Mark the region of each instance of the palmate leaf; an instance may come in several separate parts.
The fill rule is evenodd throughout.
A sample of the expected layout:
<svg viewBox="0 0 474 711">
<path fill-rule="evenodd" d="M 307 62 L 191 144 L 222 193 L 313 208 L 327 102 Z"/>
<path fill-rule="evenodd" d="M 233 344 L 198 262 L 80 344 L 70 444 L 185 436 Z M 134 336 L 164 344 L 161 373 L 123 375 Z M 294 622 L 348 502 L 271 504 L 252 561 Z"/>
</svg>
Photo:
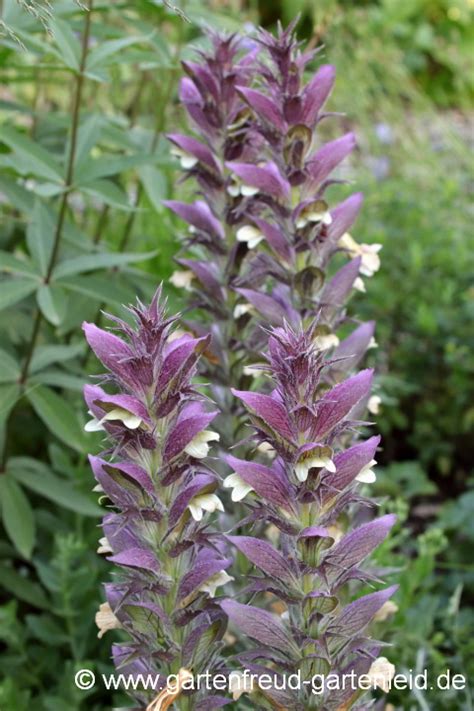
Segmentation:
<svg viewBox="0 0 474 711">
<path fill-rule="evenodd" d="M 47 387 L 40 385 L 31 389 L 27 394 L 29 400 L 38 416 L 52 433 L 68 445 L 77 451 L 83 453 L 87 452 L 88 446 L 84 432 L 74 411 L 70 405 L 54 391 Z"/>
<path fill-rule="evenodd" d="M 10 539 L 22 556 L 29 560 L 31 556 L 35 541 L 35 524 L 33 511 L 29 502 L 22 489 L 16 481 L 10 476 L 6 474 L 0 477 L 0 497 L 1 503 L 3 524 Z"/>
</svg>

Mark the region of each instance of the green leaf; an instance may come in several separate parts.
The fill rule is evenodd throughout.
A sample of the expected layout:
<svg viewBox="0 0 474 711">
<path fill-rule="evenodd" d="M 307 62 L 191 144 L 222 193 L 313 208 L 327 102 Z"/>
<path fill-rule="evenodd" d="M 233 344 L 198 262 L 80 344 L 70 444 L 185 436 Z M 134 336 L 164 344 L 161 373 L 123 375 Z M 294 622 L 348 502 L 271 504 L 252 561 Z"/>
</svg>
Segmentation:
<svg viewBox="0 0 474 711">
<path fill-rule="evenodd" d="M 28 164 L 30 173 L 52 181 L 62 183 L 63 179 L 61 167 L 51 155 L 52 154 L 40 146 L 39 143 L 33 141 L 22 133 L 18 132 L 9 126 L 2 126 L 1 140 L 13 150 L 22 159 Z"/>
<path fill-rule="evenodd" d="M 30 560 L 35 541 L 35 522 L 32 508 L 27 498 L 18 483 L 10 476 L 6 474 L 0 477 L 0 493 L 3 524 L 10 539 L 22 556 Z"/>
<path fill-rule="evenodd" d="M 132 210 L 127 196 L 125 192 L 113 182 L 108 180 L 97 180 L 83 186 L 83 191 L 88 194 L 98 199 L 106 204 L 116 208 L 128 211 Z"/>
<path fill-rule="evenodd" d="M 138 154 L 127 156 L 119 156 L 104 154 L 99 158 L 86 160 L 75 172 L 74 181 L 77 186 L 88 187 L 88 184 L 102 178 L 119 174 L 126 170 L 148 164 L 154 160 L 156 160 L 152 154 Z"/>
<path fill-rule="evenodd" d="M 166 199 L 168 192 L 168 187 L 164 174 L 154 166 L 143 166 L 138 171 L 146 193 L 150 201 L 157 212 L 163 212 L 163 200 Z"/>
<path fill-rule="evenodd" d="M 85 346 L 83 342 L 71 345 L 43 345 L 36 348 L 30 364 L 30 372 L 33 373 L 43 369 L 54 363 L 64 362 L 84 353 Z"/>
<path fill-rule="evenodd" d="M 20 373 L 20 369 L 17 363 L 13 357 L 8 353 L 0 348 L 0 383 L 11 383 L 17 381 L 19 377 Z"/>
<path fill-rule="evenodd" d="M 65 295 L 64 290 L 55 285 L 42 285 L 37 292 L 37 299 L 38 305 L 43 315 L 49 322 L 55 326 L 59 326 L 65 316 L 67 308 L 67 301 Z"/>
<path fill-rule="evenodd" d="M 72 407 L 62 398 L 52 390 L 44 386 L 39 386 L 31 389 L 28 393 L 28 397 L 36 413 L 50 431 L 53 434 L 77 451 L 83 453 L 87 452 L 88 447 L 84 432 Z"/>
<path fill-rule="evenodd" d="M 76 163 L 74 173 L 76 180 L 82 169 L 82 164 L 87 161 L 90 151 L 96 144 L 100 137 L 103 121 L 103 117 L 99 114 L 91 114 L 80 125 L 78 133 L 76 149 Z"/>
<path fill-rule="evenodd" d="M 59 50 L 60 57 L 69 68 L 75 71 L 79 71 L 80 65 L 81 47 L 76 37 L 68 24 L 56 17 L 50 23 L 55 43 Z"/>
<path fill-rule="evenodd" d="M 38 266 L 43 276 L 47 274 L 50 259 L 54 241 L 54 234 L 56 227 L 56 217 L 52 210 L 48 209 L 44 203 L 40 200 L 36 199 L 32 215 L 26 233 L 27 244 L 31 255 L 34 261 Z"/>
<path fill-rule="evenodd" d="M 23 485 L 36 493 L 61 506 L 82 515 L 95 517 L 103 515 L 104 511 L 93 501 L 81 492 L 76 490 L 69 482 L 62 479 L 50 472 L 44 471 L 40 473 L 20 467 L 17 460 L 9 470 L 12 476 Z"/>
<path fill-rule="evenodd" d="M 35 607 L 42 609 L 50 609 L 50 603 L 47 599 L 41 586 L 33 582 L 25 576 L 18 573 L 15 569 L 4 564 L 0 564 L 0 585 L 16 598 L 25 602 Z"/>
<path fill-rule="evenodd" d="M 124 38 L 102 42 L 101 44 L 90 51 L 87 59 L 86 68 L 88 71 L 98 67 L 101 68 L 104 64 L 111 63 L 104 60 L 109 60 L 115 55 L 128 46 L 142 42 L 147 40 L 150 37 L 124 37 Z"/>
<path fill-rule="evenodd" d="M 77 391 L 82 393 L 86 381 L 86 377 L 81 377 L 67 373 L 63 371 L 52 369 L 54 370 L 44 370 L 31 376 L 29 380 L 30 383 L 34 383 L 73 390 Z"/>
<path fill-rule="evenodd" d="M 134 294 L 132 290 L 126 288 L 113 279 L 105 280 L 102 276 L 98 277 L 95 275 L 88 275 L 77 277 L 72 276 L 65 280 L 59 282 L 63 287 L 69 290 L 75 291 L 90 297 L 100 302 L 106 302 L 122 304 L 129 302 L 134 299 Z"/>
<path fill-rule="evenodd" d="M 126 265 L 130 263 L 145 261 L 157 255 L 157 251 L 140 254 L 128 253 L 112 253 L 106 254 L 100 253 L 84 255 L 63 261 L 55 268 L 54 277 L 61 278 L 89 271 Z"/>
<path fill-rule="evenodd" d="M 33 206 L 33 197 L 30 191 L 27 190 L 16 182 L 17 181 L 6 175 L 2 175 L 0 178 L 0 190 L 7 198 L 13 207 L 28 215 Z"/>
<path fill-rule="evenodd" d="M 16 403 L 21 393 L 21 388 L 17 383 L 13 384 L 0 385 L 0 425 L 5 422 L 11 410 Z"/>
<path fill-rule="evenodd" d="M 6 279 L 0 279 L 0 310 L 11 306 L 25 298 L 36 290 L 38 285 L 37 282 L 30 279 L 18 278 Z"/>
<path fill-rule="evenodd" d="M 0 251 L 0 271 L 5 273 L 18 274 L 29 277 L 36 278 L 39 276 L 30 262 L 22 258 L 18 258 L 7 252 Z"/>
</svg>

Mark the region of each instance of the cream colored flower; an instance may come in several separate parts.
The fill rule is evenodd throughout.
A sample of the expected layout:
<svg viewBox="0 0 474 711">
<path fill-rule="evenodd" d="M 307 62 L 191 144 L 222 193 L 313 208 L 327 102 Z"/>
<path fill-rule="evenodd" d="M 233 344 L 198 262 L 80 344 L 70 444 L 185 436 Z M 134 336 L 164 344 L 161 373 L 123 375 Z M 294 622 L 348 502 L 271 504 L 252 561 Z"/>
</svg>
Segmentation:
<svg viewBox="0 0 474 711">
<path fill-rule="evenodd" d="M 338 522 L 327 527 L 327 530 L 329 534 L 333 539 L 335 543 L 342 539 L 345 534 L 344 530 Z"/>
<path fill-rule="evenodd" d="M 222 586 L 229 582 L 234 580 L 234 578 L 228 575 L 225 570 L 221 570 L 206 580 L 198 589 L 202 592 L 207 592 L 211 598 L 214 598 L 218 587 Z"/>
<path fill-rule="evenodd" d="M 385 621 L 392 616 L 399 610 L 398 605 L 394 602 L 388 599 L 376 613 L 373 620 L 377 622 L 381 622 Z"/>
<path fill-rule="evenodd" d="M 253 692 L 255 688 L 254 681 L 251 675 L 245 674 L 241 672 L 236 672 L 232 671 L 229 677 L 229 691 L 232 695 L 234 701 L 238 701 L 243 694 L 245 693 L 249 694 Z"/>
<path fill-rule="evenodd" d="M 309 223 L 321 223 L 327 226 L 332 223 L 332 217 L 325 202 L 321 200 L 316 200 L 301 211 L 297 219 L 296 226 L 298 229 L 303 228 Z"/>
<path fill-rule="evenodd" d="M 243 304 L 237 304 L 234 309 L 233 314 L 235 319 L 236 318 L 237 319 L 246 314 L 253 311 L 254 310 L 252 305 L 247 303 Z"/>
<path fill-rule="evenodd" d="M 258 445 L 256 449 L 260 452 L 264 454 L 269 457 L 273 457 L 276 453 L 274 448 L 273 447 L 269 442 L 265 441 L 263 441 Z"/>
<path fill-rule="evenodd" d="M 315 337 L 314 342 L 317 348 L 322 351 L 338 346 L 340 341 L 337 335 L 328 333 L 330 334 L 322 334 Z"/>
<path fill-rule="evenodd" d="M 210 447 L 208 443 L 212 441 L 217 441 L 220 439 L 220 435 L 216 432 L 209 430 L 203 430 L 194 437 L 184 449 L 185 452 L 190 456 L 200 459 L 205 457 L 209 454 Z"/>
<path fill-rule="evenodd" d="M 368 672 L 368 677 L 375 688 L 380 688 L 386 693 L 390 692 L 391 682 L 395 674 L 395 667 L 386 657 L 380 657 L 375 659 Z"/>
<path fill-rule="evenodd" d="M 103 423 L 107 421 L 120 421 L 129 429 L 134 430 L 138 428 L 143 422 L 142 418 L 123 408 L 115 407 L 108 412 L 99 420 L 95 417 L 87 423 L 84 428 L 86 432 L 93 432 L 103 430 Z"/>
<path fill-rule="evenodd" d="M 359 473 L 355 478 L 355 480 L 362 483 L 371 484 L 376 481 L 376 475 L 374 471 L 373 472 L 373 467 L 377 464 L 377 460 L 373 459 L 366 465 L 361 469 Z"/>
<path fill-rule="evenodd" d="M 196 157 L 188 153 L 181 148 L 177 146 L 172 146 L 170 153 L 176 157 L 180 160 L 181 167 L 184 169 L 190 169 L 196 165 L 199 161 Z"/>
<path fill-rule="evenodd" d="M 362 293 L 366 293 L 366 289 L 365 284 L 362 278 L 361 277 L 357 277 L 354 282 L 353 284 L 353 288 L 357 291 L 361 292 Z"/>
<path fill-rule="evenodd" d="M 262 370 L 260 368 L 253 366 L 244 366 L 243 371 L 244 374 L 255 378 L 260 376 L 262 374 Z"/>
<path fill-rule="evenodd" d="M 88 414 L 91 416 L 91 420 L 90 420 L 85 424 L 84 429 L 87 432 L 91 432 L 104 431 L 104 427 L 101 420 L 100 422 L 91 411 L 91 410 L 88 410 Z"/>
<path fill-rule="evenodd" d="M 190 270 L 178 270 L 174 271 L 170 278 L 170 282 L 176 287 L 185 289 L 187 291 L 192 291 L 192 282 L 194 278 L 194 273 Z"/>
<path fill-rule="evenodd" d="M 247 243 L 248 248 L 251 249 L 255 248 L 264 238 L 264 236 L 260 230 L 254 226 L 250 225 L 245 225 L 237 230 L 236 236 L 237 242 L 243 242 Z"/>
<path fill-rule="evenodd" d="M 101 554 L 111 554 L 114 552 L 113 551 L 107 538 L 103 537 L 98 540 L 99 546 L 96 553 Z"/>
<path fill-rule="evenodd" d="M 310 469 L 314 467 L 324 468 L 333 473 L 336 473 L 336 467 L 330 456 L 331 454 L 330 449 L 325 447 L 317 448 L 306 456 L 305 455 L 299 460 L 295 466 L 295 475 L 300 482 L 306 482 Z"/>
<path fill-rule="evenodd" d="M 227 191 L 232 197 L 236 197 L 240 195 L 245 197 L 249 197 L 253 196 L 259 192 L 259 189 L 249 185 L 242 183 L 236 176 L 232 176 L 232 182 L 227 186 Z"/>
<path fill-rule="evenodd" d="M 373 337 L 372 336 L 367 347 L 368 350 L 378 348 L 378 344 L 375 338 Z"/>
<path fill-rule="evenodd" d="M 231 496 L 232 501 L 237 502 L 243 500 L 248 493 L 249 493 L 255 490 L 243 480 L 238 474 L 234 472 L 233 474 L 229 475 L 224 479 L 223 484 L 224 488 L 232 488 L 233 490 Z"/>
<path fill-rule="evenodd" d="M 210 493 L 205 494 L 201 494 L 193 498 L 190 502 L 187 507 L 190 511 L 193 518 L 197 521 L 201 521 L 203 516 L 204 511 L 211 513 L 217 510 L 224 512 L 224 507 L 221 501 L 216 494 Z"/>
<path fill-rule="evenodd" d="M 382 402 L 382 399 L 377 395 L 372 395 L 369 399 L 367 407 L 368 407 L 368 409 L 369 413 L 377 415 L 380 411 L 380 406 Z"/>
<path fill-rule="evenodd" d="M 100 640 L 107 631 L 115 629 L 120 629 L 122 625 L 114 614 L 108 602 L 100 604 L 99 610 L 96 614 L 95 618 L 95 622 L 99 630 L 98 637 Z"/>
<path fill-rule="evenodd" d="M 352 258 L 361 257 L 360 273 L 364 276 L 371 277 L 380 267 L 380 259 L 378 252 L 382 249 L 382 245 L 377 243 L 371 244 L 360 244 L 355 241 L 349 233 L 345 233 L 340 239 L 338 243 L 340 247 L 346 250 Z"/>
</svg>

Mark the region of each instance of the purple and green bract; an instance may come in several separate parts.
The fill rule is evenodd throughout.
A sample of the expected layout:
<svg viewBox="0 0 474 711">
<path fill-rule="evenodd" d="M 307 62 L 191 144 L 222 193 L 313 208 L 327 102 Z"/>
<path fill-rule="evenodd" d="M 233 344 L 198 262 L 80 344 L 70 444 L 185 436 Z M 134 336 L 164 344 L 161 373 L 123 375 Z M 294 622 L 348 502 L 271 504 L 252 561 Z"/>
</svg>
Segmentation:
<svg viewBox="0 0 474 711">
<path fill-rule="evenodd" d="M 102 608 L 101 632 L 117 627 L 124 628 L 130 640 L 113 646 L 113 656 L 117 667 L 124 673 L 151 673 L 165 677 L 184 668 L 216 670 L 216 651 L 224 630 L 222 610 L 212 601 L 217 589 L 230 578 L 225 571 L 232 561 L 220 553 L 220 548 L 207 529 L 207 512 L 223 508 L 215 493 L 218 479 L 202 462 L 217 434 L 208 428 L 216 414 L 192 384 L 197 362 L 209 339 L 173 335 L 173 319 L 165 317 L 157 292 L 149 307 L 131 307 L 135 325 L 114 318 L 116 334 L 85 322 L 84 329 L 88 343 L 107 370 L 102 387 L 95 385 L 85 386 L 85 399 L 93 418 L 88 430 L 105 429 L 108 449 L 100 456 L 90 457 L 92 469 L 110 509 L 103 519 L 102 551 L 107 552 L 115 570 L 113 582 L 105 584 L 106 603 Z M 195 696 L 186 700 L 186 709 L 201 709 L 202 698 Z M 137 701 L 146 702 L 157 693 L 137 693 Z"/>
<path fill-rule="evenodd" d="M 386 515 L 344 533 L 339 524 L 341 515 L 355 507 L 370 507 L 372 503 L 358 492 L 359 484 L 367 479 L 380 438 L 376 436 L 352 445 L 353 431 L 361 424 L 350 416 L 370 390 L 372 371 L 364 370 L 329 389 L 322 373 L 331 366 L 315 344 L 315 325 L 305 329 L 292 329 L 289 325 L 272 330 L 268 343 L 267 370 L 274 388 L 269 394 L 234 390 L 234 395 L 243 402 L 253 424 L 255 444 L 271 459 L 271 463 L 228 456 L 226 461 L 233 471 L 224 484 L 232 488 L 234 500 L 248 501 L 246 529 L 253 525 L 259 533 L 263 524 L 271 524 L 275 530 L 270 539 L 245 535 L 228 536 L 228 540 L 257 570 L 243 594 L 265 600 L 279 599 L 285 612 L 283 616 L 229 598 L 220 604 L 238 630 L 254 642 L 254 649 L 238 656 L 240 663 L 253 673 L 300 673 L 303 680 L 319 674 L 367 673 L 379 649 L 376 642 L 365 636 L 369 622 L 396 590 L 395 586 L 365 595 L 348 604 L 348 586 L 352 589 L 355 583 L 375 584 L 381 581 L 360 566 L 388 534 L 395 521 L 395 515 Z M 358 695 L 352 688 L 315 695 L 305 686 L 298 691 L 259 688 L 256 684 L 252 696 L 257 704 L 266 699 L 270 707 L 290 710 L 321 709 L 332 711 L 354 707 Z"/>
</svg>

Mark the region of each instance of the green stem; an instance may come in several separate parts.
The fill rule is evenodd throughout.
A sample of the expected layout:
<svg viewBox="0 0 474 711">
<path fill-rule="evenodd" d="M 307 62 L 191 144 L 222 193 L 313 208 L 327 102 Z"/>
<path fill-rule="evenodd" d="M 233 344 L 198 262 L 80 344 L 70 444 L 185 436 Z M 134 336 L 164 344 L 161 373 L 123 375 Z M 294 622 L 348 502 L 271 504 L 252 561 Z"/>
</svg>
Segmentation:
<svg viewBox="0 0 474 711">
<path fill-rule="evenodd" d="M 73 181 L 81 103 L 91 25 L 91 18 L 93 7 L 93 0 L 88 0 L 82 42 L 80 66 L 77 74 L 73 102 L 71 132 L 68 156 L 67 160 L 64 190 L 61 199 L 54 237 L 53 246 L 44 279 L 45 286 L 50 283 L 53 272 L 58 256 L 68 204 L 68 198 L 73 186 Z M 42 312 L 37 308 L 33 329 L 26 356 L 19 381 L 22 386 L 26 383 L 32 358 L 34 354 L 42 320 Z"/>
</svg>

